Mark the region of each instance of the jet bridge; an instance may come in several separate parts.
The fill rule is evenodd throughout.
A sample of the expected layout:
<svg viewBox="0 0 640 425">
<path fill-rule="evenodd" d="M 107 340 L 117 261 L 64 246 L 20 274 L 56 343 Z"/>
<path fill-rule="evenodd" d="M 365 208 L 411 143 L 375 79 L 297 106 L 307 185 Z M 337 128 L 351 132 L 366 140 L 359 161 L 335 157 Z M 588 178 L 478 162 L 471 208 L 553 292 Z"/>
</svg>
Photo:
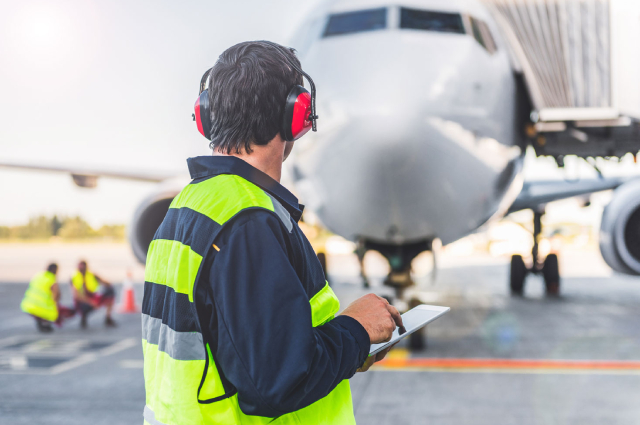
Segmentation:
<svg viewBox="0 0 640 425">
<path fill-rule="evenodd" d="M 628 153 L 636 154 L 640 149 L 640 56 L 636 52 L 640 43 L 640 1 L 616 0 L 483 0 L 490 10 L 507 42 L 514 69 L 523 79 L 528 91 L 532 111 L 526 133 L 538 155 L 552 155 L 561 166 L 563 155 L 573 155 L 584 157 L 620 157 Z"/>
</svg>

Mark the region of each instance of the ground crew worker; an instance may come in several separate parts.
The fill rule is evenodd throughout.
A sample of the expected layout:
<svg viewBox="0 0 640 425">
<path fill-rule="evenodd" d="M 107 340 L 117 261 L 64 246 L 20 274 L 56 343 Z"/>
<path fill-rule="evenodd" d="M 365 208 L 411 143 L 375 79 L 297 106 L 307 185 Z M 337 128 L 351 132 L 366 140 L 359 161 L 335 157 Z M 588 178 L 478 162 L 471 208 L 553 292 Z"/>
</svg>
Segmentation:
<svg viewBox="0 0 640 425">
<path fill-rule="evenodd" d="M 56 323 L 60 325 L 63 318 L 71 317 L 74 313 L 73 309 L 66 308 L 58 305 L 60 297 L 60 292 L 56 277 L 58 269 L 57 263 L 50 263 L 45 271 L 40 272 L 33 277 L 21 303 L 21 309 L 26 313 L 32 315 L 35 319 L 37 327 L 40 332 L 49 332 L 53 331 L 52 323 Z"/>
<path fill-rule="evenodd" d="M 90 312 L 100 307 L 105 306 L 106 310 L 105 326 L 115 328 L 116 324 L 111 315 L 115 297 L 115 292 L 111 284 L 88 270 L 86 261 L 83 260 L 78 263 L 78 268 L 71 280 L 76 308 L 81 316 L 81 320 L 80 324 L 83 329 L 87 327 L 87 317 Z M 103 286 L 99 293 L 100 286 Z"/>
<path fill-rule="evenodd" d="M 321 266 L 310 244 L 298 226 L 303 207 L 279 182 L 283 163 L 294 145 L 281 134 L 286 99 L 294 86 L 303 84 L 294 50 L 263 42 L 244 42 L 231 47 L 222 54 L 208 75 L 212 156 L 190 158 L 187 163 L 193 181 L 177 195 L 149 247 L 145 275 L 142 323 L 146 404 L 143 414 L 146 425 L 208 424 L 355 424 L 348 379 L 384 356 L 368 357 L 370 344 L 388 340 L 401 319 L 398 311 L 373 293 L 360 298 L 337 316 L 339 301 L 326 282 Z"/>
</svg>

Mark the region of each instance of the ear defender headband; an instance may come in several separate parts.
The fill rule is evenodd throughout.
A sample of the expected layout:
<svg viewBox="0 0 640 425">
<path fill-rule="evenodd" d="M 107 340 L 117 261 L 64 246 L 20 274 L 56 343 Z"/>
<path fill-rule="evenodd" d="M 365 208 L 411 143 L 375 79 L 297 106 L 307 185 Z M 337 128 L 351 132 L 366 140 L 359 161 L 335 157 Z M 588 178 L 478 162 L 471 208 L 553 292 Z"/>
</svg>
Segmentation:
<svg viewBox="0 0 640 425">
<path fill-rule="evenodd" d="M 310 93 L 303 86 L 297 85 L 293 86 L 286 97 L 283 117 L 280 132 L 285 141 L 296 141 L 310 130 L 317 131 L 316 98 L 316 87 L 310 76 L 297 66 L 280 45 L 269 41 L 259 41 L 258 44 L 271 47 L 277 50 L 288 64 L 307 79 L 311 89 Z M 211 121 L 208 88 L 210 81 L 212 67 L 202 77 L 200 85 L 200 93 L 194 107 L 195 111 L 193 118 L 197 125 L 198 131 L 209 140 L 211 140 Z"/>
</svg>

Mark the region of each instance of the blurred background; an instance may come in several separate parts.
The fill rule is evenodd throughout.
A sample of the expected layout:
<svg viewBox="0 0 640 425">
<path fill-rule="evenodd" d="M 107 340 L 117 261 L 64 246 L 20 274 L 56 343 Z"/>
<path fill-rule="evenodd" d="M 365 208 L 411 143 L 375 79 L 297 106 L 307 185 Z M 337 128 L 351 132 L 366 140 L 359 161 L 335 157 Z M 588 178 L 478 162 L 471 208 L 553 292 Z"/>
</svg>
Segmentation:
<svg viewBox="0 0 640 425">
<path fill-rule="evenodd" d="M 355 414 L 360 424 L 414 423 L 640 424 L 640 332 L 636 325 L 640 315 L 640 188 L 636 156 L 640 148 L 640 59 L 634 53 L 640 40 L 640 4 L 632 0 L 526 0 L 288 1 L 94 2 L 27 0 L 0 4 L 0 117 L 0 412 L 2 424 L 51 423 L 140 423 L 145 402 L 139 317 L 146 249 L 172 198 L 189 182 L 185 158 L 211 153 L 191 118 L 200 78 L 226 48 L 241 41 L 264 39 L 296 47 L 303 66 L 318 85 L 319 131 L 301 138 L 286 165 L 283 183 L 307 206 L 301 227 L 311 241 L 343 306 L 370 290 L 387 297 L 402 310 L 418 302 L 450 306 L 453 310 L 416 337 L 402 342 L 383 363 L 352 379 Z M 104 328 L 105 308 L 90 315 L 87 328 L 74 316 L 46 333 L 19 306 L 31 280 L 55 261 L 62 305 L 74 305 L 71 281 L 80 260 L 115 289 L 114 327 Z"/>
</svg>

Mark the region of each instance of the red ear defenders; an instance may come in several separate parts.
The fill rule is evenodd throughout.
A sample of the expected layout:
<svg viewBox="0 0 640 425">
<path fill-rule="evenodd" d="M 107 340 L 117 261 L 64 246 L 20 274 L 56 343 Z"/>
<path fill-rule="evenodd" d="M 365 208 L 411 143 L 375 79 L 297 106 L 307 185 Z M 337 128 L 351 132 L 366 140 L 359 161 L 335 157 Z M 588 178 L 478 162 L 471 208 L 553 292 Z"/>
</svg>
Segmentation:
<svg viewBox="0 0 640 425">
<path fill-rule="evenodd" d="M 204 89 L 200 94 L 194 106 L 195 112 L 193 118 L 197 125 L 198 131 L 209 140 L 211 139 L 211 123 L 208 90 Z M 208 75 L 209 71 L 204 75 Z"/>
<path fill-rule="evenodd" d="M 280 45 L 267 41 L 261 41 L 257 43 L 270 46 L 277 50 L 289 65 L 301 74 L 308 80 L 312 92 L 299 85 L 293 86 L 286 98 L 283 117 L 280 132 L 285 141 L 296 141 L 310 130 L 317 131 L 315 104 L 315 96 L 316 92 L 315 85 L 311 77 L 295 64 L 285 53 Z M 198 131 L 209 140 L 211 140 L 211 122 L 208 87 L 206 90 L 204 85 L 210 80 L 211 68 L 202 76 L 199 96 L 194 105 L 195 112 L 193 118 L 197 125 Z"/>
</svg>

